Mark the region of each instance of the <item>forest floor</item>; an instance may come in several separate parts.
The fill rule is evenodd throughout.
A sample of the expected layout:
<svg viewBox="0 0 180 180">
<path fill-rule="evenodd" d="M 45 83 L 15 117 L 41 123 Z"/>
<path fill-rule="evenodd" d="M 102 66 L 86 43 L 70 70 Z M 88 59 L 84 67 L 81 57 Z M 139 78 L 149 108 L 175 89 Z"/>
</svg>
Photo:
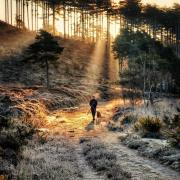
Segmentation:
<svg viewBox="0 0 180 180">
<path fill-rule="evenodd" d="M 60 69 L 59 76 L 53 82 L 54 88 L 49 91 L 45 90 L 42 86 L 32 86 L 28 87 L 25 83 L 28 79 L 14 79 L 10 75 L 12 71 L 9 71 L 9 76 L 4 77 L 1 72 L 1 97 L 2 103 L 7 104 L 5 97 L 10 97 L 8 100 L 12 108 L 24 109 L 28 111 L 36 107 L 42 114 L 33 121 L 38 121 L 39 117 L 46 122 L 42 125 L 38 125 L 37 131 L 27 142 L 21 149 L 21 155 L 15 168 L 11 168 L 14 172 L 10 179 L 29 180 L 58 180 L 91 179 L 95 180 L 108 179 L 115 179 L 158 180 L 178 180 L 180 176 L 178 172 L 167 167 L 154 160 L 149 159 L 138 154 L 136 150 L 130 149 L 121 143 L 119 138 L 125 132 L 111 132 L 106 128 L 115 113 L 117 108 L 125 106 L 119 95 L 121 89 L 115 85 L 117 78 L 117 74 L 116 63 L 111 54 L 107 57 L 107 47 L 104 41 L 100 41 L 94 46 L 78 41 L 80 49 L 77 49 L 77 40 L 68 40 L 62 44 L 68 48 L 61 58 L 62 69 Z M 89 109 L 88 102 L 89 98 L 93 94 L 99 98 L 98 110 L 103 115 L 93 125 L 91 115 L 88 113 Z M 1 55 L 1 59 L 7 58 L 5 44 L 0 48 L 4 50 Z M 33 40 L 34 34 L 31 38 L 27 37 L 26 45 Z M 11 47 L 17 49 L 17 43 Z M 3 173 L 0 179 L 5 179 Z M 78 100 L 72 103 L 73 99 L 78 99 Z M 82 67 L 77 66 L 82 62 Z M 60 71 L 65 68 L 67 71 Z M 18 46 L 18 50 L 23 48 Z M 0 162 L 4 161 L 0 157 Z M 0 165 L 0 175 L 2 168 Z M 79 100 L 77 96 L 80 96 Z"/>
<path fill-rule="evenodd" d="M 98 139 L 97 143 L 99 142 L 105 144 L 106 150 L 116 156 L 117 162 L 121 168 L 117 170 L 126 172 L 131 175 L 131 178 L 124 177 L 121 179 L 151 180 L 178 180 L 180 174 L 177 172 L 155 161 L 139 155 L 136 150 L 132 150 L 125 146 L 120 142 L 119 137 L 124 133 L 118 132 L 109 132 L 106 127 L 113 115 L 114 109 L 115 107 L 123 105 L 121 100 L 115 100 L 103 102 L 99 104 L 98 109 L 102 114 L 102 116 L 96 124 L 91 123 L 91 115 L 87 115 L 88 109 L 87 105 L 82 105 L 77 109 L 66 112 L 67 111 L 57 111 L 48 116 L 49 123 L 47 127 L 41 130 L 41 132 L 45 137 L 44 143 L 37 142 L 35 143 L 31 141 L 25 148 L 23 154 L 24 158 L 19 165 L 19 174 L 28 172 L 20 176 L 23 179 L 34 179 L 31 177 L 36 176 L 40 179 L 93 179 L 97 180 L 102 179 L 108 179 L 102 171 L 96 171 L 87 162 L 83 153 L 82 144 L 80 144 L 80 140 L 84 138 L 92 141 Z"/>
</svg>

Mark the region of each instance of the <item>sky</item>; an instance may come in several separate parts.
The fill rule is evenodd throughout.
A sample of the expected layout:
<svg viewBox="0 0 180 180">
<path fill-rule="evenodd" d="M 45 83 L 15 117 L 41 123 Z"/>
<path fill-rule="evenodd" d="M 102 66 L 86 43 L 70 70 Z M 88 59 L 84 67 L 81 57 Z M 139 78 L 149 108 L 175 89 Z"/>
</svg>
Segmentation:
<svg viewBox="0 0 180 180">
<path fill-rule="evenodd" d="M 143 3 L 156 4 L 160 6 L 164 6 L 168 7 L 173 5 L 175 3 L 180 3 L 180 0 L 142 0 Z"/>
<path fill-rule="evenodd" d="M 169 7 L 173 5 L 175 3 L 180 3 L 180 0 L 143 0 L 142 1 L 145 5 L 146 3 L 150 4 L 154 4 L 158 5 L 162 7 L 162 6 L 165 7 L 163 6 Z M 113 0 L 111 1 L 118 2 L 119 2 L 119 0 Z"/>
</svg>

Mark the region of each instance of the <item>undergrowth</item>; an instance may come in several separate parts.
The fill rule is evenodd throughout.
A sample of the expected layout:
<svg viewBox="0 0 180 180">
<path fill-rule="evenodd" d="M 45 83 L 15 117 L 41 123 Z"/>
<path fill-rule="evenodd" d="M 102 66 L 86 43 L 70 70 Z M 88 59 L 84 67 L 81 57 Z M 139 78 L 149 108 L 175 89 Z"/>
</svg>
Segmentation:
<svg viewBox="0 0 180 180">
<path fill-rule="evenodd" d="M 104 144 L 99 140 L 98 139 L 94 140 L 90 139 L 81 139 L 80 142 L 82 145 L 83 153 L 87 161 L 94 169 L 102 174 L 105 174 L 107 179 L 119 180 L 126 179 L 130 179 L 131 175 L 127 172 L 123 170 L 121 166 L 117 163 L 116 154 L 115 156 L 112 152 L 108 151 Z"/>
<path fill-rule="evenodd" d="M 138 120 L 134 125 L 134 130 L 140 132 L 141 132 L 143 137 L 156 137 L 160 136 L 160 131 L 162 127 L 162 123 L 160 119 L 156 117 L 152 117 L 148 116 L 147 117 L 143 117 Z"/>
</svg>

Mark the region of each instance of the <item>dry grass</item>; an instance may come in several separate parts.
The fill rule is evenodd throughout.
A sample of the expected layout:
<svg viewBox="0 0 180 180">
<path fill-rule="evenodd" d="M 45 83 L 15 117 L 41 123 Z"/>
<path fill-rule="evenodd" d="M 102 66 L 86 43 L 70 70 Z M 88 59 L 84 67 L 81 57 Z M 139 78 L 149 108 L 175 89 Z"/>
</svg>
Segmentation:
<svg viewBox="0 0 180 180">
<path fill-rule="evenodd" d="M 160 131 L 163 125 L 162 124 L 161 120 L 159 118 L 155 117 L 154 117 L 146 116 L 148 117 L 143 117 L 139 119 L 138 120 L 134 125 L 134 130 L 140 132 L 140 133 L 142 137 L 155 138 L 160 138 L 161 136 L 161 135 Z"/>
<path fill-rule="evenodd" d="M 31 126 L 35 128 L 41 127 L 46 124 L 47 109 L 43 103 L 39 100 L 37 98 L 35 101 L 35 96 L 37 95 L 37 91 L 30 89 L 4 87 L 0 87 L 1 96 L 0 97 L 0 102 L 2 106 L 2 112 L 0 112 L 0 115 L 3 115 L 4 112 L 6 116 L 7 116 L 13 119 L 14 123 L 17 124 L 20 122 Z"/>
<path fill-rule="evenodd" d="M 153 106 L 148 106 L 148 108 L 145 104 L 145 106 L 137 106 L 134 111 L 133 114 L 139 118 L 146 116 L 157 117 L 158 117 L 163 120 L 164 116 L 171 117 L 173 117 L 177 110 L 176 109 L 178 105 L 179 104 L 178 99 L 168 98 L 161 98 L 163 99 L 158 99 L 155 101 Z"/>
<path fill-rule="evenodd" d="M 46 125 L 47 123 L 47 115 L 49 111 L 56 110 L 60 108 L 69 107 L 73 107 L 77 105 L 81 102 L 87 101 L 88 94 L 81 92 L 83 91 L 73 90 L 69 89 L 71 88 L 64 87 L 57 89 L 53 89 L 49 91 L 45 89 L 41 88 L 36 88 L 10 87 L 0 87 L 1 96 L 0 97 L 0 102 L 2 109 L 0 113 L 1 116 L 7 116 L 11 118 L 17 123 L 19 122 L 24 123 L 31 126 L 35 128 L 40 128 Z M 3 123 L 7 123 L 8 126 L 8 118 L 5 117 L 5 120 L 0 122 Z"/>
<path fill-rule="evenodd" d="M 30 180 L 34 179 L 49 180 L 57 180 L 62 179 L 60 180 L 75 179 L 83 179 L 81 172 L 81 171 L 78 167 L 76 157 L 73 146 L 70 145 L 67 139 L 63 139 L 53 136 L 53 138 L 49 136 L 46 142 L 42 144 L 38 141 L 35 143 L 29 143 L 29 144 L 24 150 L 23 155 L 23 159 L 19 165 L 18 166 L 18 175 L 20 180 Z"/>
<path fill-rule="evenodd" d="M 166 135 L 169 139 L 169 143 L 170 142 L 172 146 L 174 146 L 178 148 L 180 148 L 180 112 L 178 109 L 178 113 L 174 115 L 174 117 L 170 119 L 168 117 L 168 121 L 167 118 L 165 122 L 167 123 L 168 128 L 165 129 L 167 130 L 164 130 L 165 137 Z"/>
<path fill-rule="evenodd" d="M 47 120 L 47 110 L 44 104 L 43 104 L 39 102 L 35 102 L 27 101 L 29 102 L 24 102 L 14 107 L 13 110 L 20 111 L 20 118 L 23 123 L 28 124 L 35 128 L 39 128 L 44 126 L 46 124 Z"/>
<path fill-rule="evenodd" d="M 116 157 L 112 152 L 108 151 L 104 144 L 99 140 L 97 139 L 94 140 L 90 139 L 81 139 L 80 143 L 82 143 L 83 153 L 88 163 L 97 171 L 101 173 L 106 175 L 107 179 L 119 180 L 126 179 L 130 179 L 130 174 L 124 171 L 117 162 Z"/>
<path fill-rule="evenodd" d="M 136 122 L 134 126 L 135 130 L 139 131 L 140 130 L 146 130 L 144 131 L 155 133 L 160 132 L 160 130 L 162 126 L 162 124 L 159 118 L 157 118 L 146 116 L 148 117 L 144 117 L 140 119 Z"/>
</svg>

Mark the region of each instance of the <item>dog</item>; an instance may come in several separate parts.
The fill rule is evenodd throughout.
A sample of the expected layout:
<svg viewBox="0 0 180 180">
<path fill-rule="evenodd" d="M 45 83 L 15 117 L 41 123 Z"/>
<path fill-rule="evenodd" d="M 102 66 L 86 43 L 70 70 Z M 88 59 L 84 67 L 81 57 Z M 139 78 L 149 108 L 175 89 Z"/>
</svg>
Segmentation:
<svg viewBox="0 0 180 180">
<path fill-rule="evenodd" d="M 98 110 L 97 112 L 97 118 L 101 118 L 102 117 L 100 112 Z"/>
<path fill-rule="evenodd" d="M 96 120 L 96 124 L 99 124 L 100 123 L 100 119 L 102 116 L 100 112 L 98 110 L 96 116 L 97 116 Z"/>
</svg>

